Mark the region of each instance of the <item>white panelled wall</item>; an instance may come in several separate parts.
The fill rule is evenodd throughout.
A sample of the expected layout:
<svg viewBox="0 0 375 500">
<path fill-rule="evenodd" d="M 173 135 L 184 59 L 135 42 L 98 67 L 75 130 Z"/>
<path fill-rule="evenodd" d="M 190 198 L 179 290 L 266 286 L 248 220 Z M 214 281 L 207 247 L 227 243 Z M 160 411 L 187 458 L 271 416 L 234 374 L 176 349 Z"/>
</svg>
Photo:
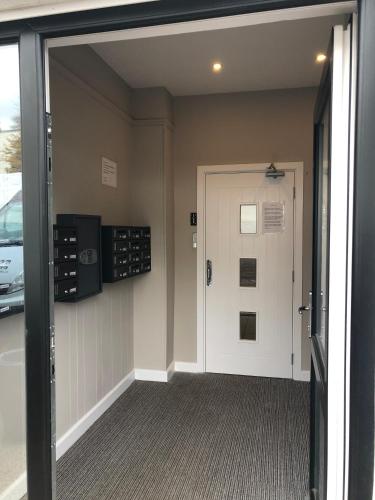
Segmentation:
<svg viewBox="0 0 375 500">
<path fill-rule="evenodd" d="M 167 237 L 174 220 L 167 212 L 172 212 L 173 184 L 167 177 L 171 175 L 170 160 L 171 155 L 166 146 L 165 136 L 171 128 L 171 98 L 163 89 L 136 92 L 130 89 L 100 58 L 91 48 L 84 46 L 54 50 L 50 63 L 50 88 L 53 123 L 53 150 L 54 212 L 95 214 L 101 216 L 102 224 L 117 225 L 135 224 L 151 226 L 152 240 L 152 273 L 134 279 L 112 284 L 104 284 L 103 293 L 75 304 L 55 303 L 56 344 L 57 452 L 59 457 L 130 384 L 136 378 L 162 380 L 167 379 L 167 369 L 171 361 L 169 357 L 173 349 L 173 337 L 168 330 L 168 303 L 170 304 L 167 274 L 174 261 L 167 262 L 171 244 Z M 116 189 L 101 184 L 101 159 L 102 155 L 118 163 L 118 184 Z"/>
<path fill-rule="evenodd" d="M 56 303 L 55 308 L 56 342 L 56 401 L 58 414 L 57 423 L 57 437 L 60 438 L 128 375 L 134 368 L 133 358 L 132 309 L 133 305 L 132 282 L 121 282 L 104 286 L 103 293 L 76 304 Z"/>
</svg>

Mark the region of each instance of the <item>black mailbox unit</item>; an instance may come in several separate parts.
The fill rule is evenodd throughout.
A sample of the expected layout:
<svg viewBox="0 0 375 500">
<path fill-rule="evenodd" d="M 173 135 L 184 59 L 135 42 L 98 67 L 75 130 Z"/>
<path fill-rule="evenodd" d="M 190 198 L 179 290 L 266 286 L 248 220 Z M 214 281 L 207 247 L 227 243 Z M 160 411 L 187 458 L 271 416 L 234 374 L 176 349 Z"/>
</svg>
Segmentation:
<svg viewBox="0 0 375 500">
<path fill-rule="evenodd" d="M 64 299 L 66 301 L 78 301 L 90 296 L 101 293 L 102 289 L 101 249 L 101 216 L 73 214 L 59 214 L 57 217 L 57 224 L 61 232 L 63 229 L 74 228 L 76 232 L 77 244 L 77 292 Z M 70 272 L 68 266 L 62 266 L 59 270 L 60 276 Z"/>
<path fill-rule="evenodd" d="M 54 247 L 54 295 L 56 301 L 70 300 L 77 295 L 78 287 L 78 250 L 77 229 L 73 227 L 54 225 L 53 231 Z"/>
<path fill-rule="evenodd" d="M 135 276 L 151 271 L 151 234 L 150 227 L 118 226 L 102 226 L 103 275 L 103 281 L 109 283 Z"/>
</svg>

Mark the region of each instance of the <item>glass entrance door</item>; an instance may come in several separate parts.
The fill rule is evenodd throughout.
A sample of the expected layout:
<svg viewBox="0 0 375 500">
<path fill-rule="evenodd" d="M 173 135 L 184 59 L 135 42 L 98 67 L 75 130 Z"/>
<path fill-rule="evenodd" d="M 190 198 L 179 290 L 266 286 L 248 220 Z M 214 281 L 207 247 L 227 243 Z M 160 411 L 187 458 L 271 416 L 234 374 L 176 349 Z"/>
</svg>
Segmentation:
<svg viewBox="0 0 375 500">
<path fill-rule="evenodd" d="M 23 310 L 24 302 L 23 233 L 22 170 L 21 145 L 20 94 L 19 67 L 19 52 L 17 43 L 8 45 L 0 45 L 0 65 L 2 72 L 0 83 L 0 498 L 16 498 L 17 491 L 23 492 L 26 488 L 26 414 L 25 381 L 25 326 Z"/>
<path fill-rule="evenodd" d="M 6 33 L 0 47 L 0 310 L 0 499 L 23 498 L 26 493 L 29 500 L 53 500 L 54 496 L 55 439 L 54 434 L 54 344 L 52 278 L 53 274 L 52 239 L 52 220 L 49 214 L 50 197 L 48 191 L 50 183 L 51 165 L 49 158 L 50 133 L 47 124 L 43 87 L 43 45 L 39 34 L 26 27 L 18 35 L 18 43 L 7 41 Z"/>
<path fill-rule="evenodd" d="M 311 427 L 311 450 L 312 448 L 310 486 L 315 498 L 324 499 L 326 490 L 327 426 L 327 362 L 329 299 L 329 272 L 330 200 L 330 179 L 331 175 L 330 148 L 331 126 L 331 65 L 329 62 L 326 67 L 317 104 L 315 130 L 314 191 L 314 249 L 313 272 L 312 311 L 311 319 L 312 341 L 311 388 L 311 408 L 312 412 Z"/>
<path fill-rule="evenodd" d="M 347 312 L 350 306 L 351 222 L 351 185 L 352 171 L 350 144 L 351 125 L 350 106 L 352 78 L 352 54 L 353 50 L 352 25 L 345 26 L 335 26 L 323 73 L 315 110 L 314 145 L 314 183 L 313 264 L 310 320 L 312 357 L 311 368 L 311 457 L 310 486 L 312 498 L 321 500 L 343 497 L 345 478 L 346 402 L 347 336 L 351 334 Z"/>
</svg>

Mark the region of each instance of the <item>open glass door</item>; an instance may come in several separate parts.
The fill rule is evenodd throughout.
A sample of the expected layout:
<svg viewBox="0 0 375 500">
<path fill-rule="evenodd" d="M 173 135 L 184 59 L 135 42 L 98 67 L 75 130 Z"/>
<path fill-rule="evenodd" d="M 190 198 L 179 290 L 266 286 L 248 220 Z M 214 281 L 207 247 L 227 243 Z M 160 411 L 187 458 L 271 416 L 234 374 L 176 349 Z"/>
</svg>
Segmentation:
<svg viewBox="0 0 375 500">
<path fill-rule="evenodd" d="M 349 333 L 347 306 L 350 300 L 351 228 L 352 194 L 351 190 L 352 168 L 350 145 L 351 121 L 350 111 L 351 89 L 355 72 L 352 67 L 352 54 L 354 41 L 352 23 L 345 27 L 339 25 L 334 28 L 315 108 L 314 150 L 314 242 L 312 288 L 310 309 L 311 319 L 312 360 L 311 367 L 311 461 L 310 478 L 311 498 L 322 500 L 329 498 L 343 498 L 345 485 L 346 409 L 346 366 L 348 361 L 347 340 Z"/>
<path fill-rule="evenodd" d="M 311 466 L 310 486 L 315 498 L 325 499 L 326 484 L 327 408 L 328 325 L 329 285 L 329 240 L 330 218 L 330 172 L 331 168 L 330 155 L 331 113 L 331 93 L 332 87 L 331 72 L 331 60 L 332 52 L 330 48 L 329 60 L 324 72 L 316 109 L 314 137 L 315 143 L 314 176 L 314 225 L 313 290 L 311 294 L 311 322 L 312 344 L 311 381 Z"/>
<path fill-rule="evenodd" d="M 0 66 L 3 70 L 0 82 L 0 498 L 13 498 L 20 482 L 26 487 L 26 427 L 25 354 L 24 283 L 23 252 L 23 216 L 20 105 L 19 51 L 18 44 L 0 44 Z"/>
<path fill-rule="evenodd" d="M 52 236 L 48 189 L 50 177 L 50 165 L 47 147 L 50 143 L 47 118 L 45 112 L 43 77 L 44 72 L 41 36 L 26 26 L 22 31 L 0 32 L 0 66 L 1 70 L 0 89 L 0 498 L 22 498 L 26 493 L 29 500 L 50 500 L 54 498 L 54 465 L 55 461 L 54 412 L 54 335 L 52 307 L 54 298 L 51 292 L 53 264 L 51 240 Z"/>
</svg>

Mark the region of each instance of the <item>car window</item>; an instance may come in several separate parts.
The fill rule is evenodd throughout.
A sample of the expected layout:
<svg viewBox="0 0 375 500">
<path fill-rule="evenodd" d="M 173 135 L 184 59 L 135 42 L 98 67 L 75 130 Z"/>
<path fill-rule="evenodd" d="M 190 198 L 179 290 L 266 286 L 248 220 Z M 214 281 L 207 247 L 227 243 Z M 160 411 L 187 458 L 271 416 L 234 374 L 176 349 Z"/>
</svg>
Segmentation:
<svg viewBox="0 0 375 500">
<path fill-rule="evenodd" d="M 19 200 L 19 202 L 11 202 L 6 205 L 0 212 L 0 240 L 13 240 L 22 241 L 23 237 L 23 225 L 22 204 Z"/>
</svg>

